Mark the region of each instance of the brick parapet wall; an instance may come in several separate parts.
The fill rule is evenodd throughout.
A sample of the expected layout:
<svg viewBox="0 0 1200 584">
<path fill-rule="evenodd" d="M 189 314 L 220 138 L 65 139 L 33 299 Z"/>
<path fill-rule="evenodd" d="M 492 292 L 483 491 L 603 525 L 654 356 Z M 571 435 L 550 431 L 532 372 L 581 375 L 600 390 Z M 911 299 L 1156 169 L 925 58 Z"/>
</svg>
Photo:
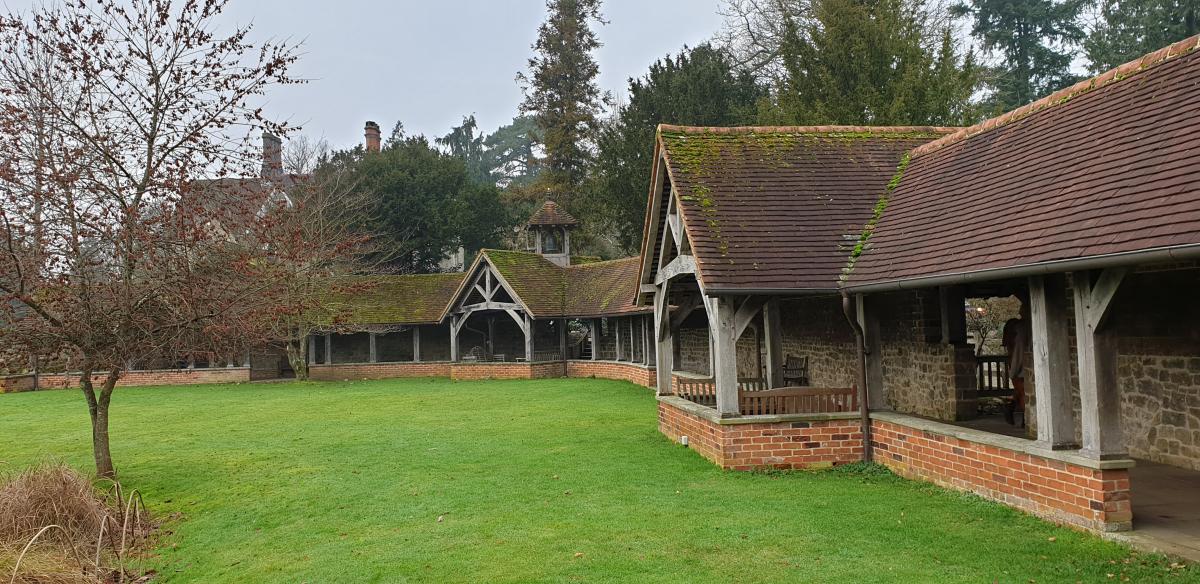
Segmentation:
<svg viewBox="0 0 1200 584">
<path fill-rule="evenodd" d="M 451 363 L 449 367 L 449 377 L 454 380 L 513 379 L 534 379 L 564 377 L 566 373 L 566 364 L 560 360 L 552 362 L 528 363 L 515 362 L 493 363 Z"/>
<path fill-rule="evenodd" d="M 567 362 L 566 376 L 573 378 L 584 378 L 591 377 L 595 378 L 627 381 L 645 387 L 652 388 L 656 387 L 656 367 L 633 363 L 601 360 L 572 360 Z"/>
<path fill-rule="evenodd" d="M 890 421 L 872 419 L 872 443 L 875 460 L 907 478 L 927 481 L 945 487 L 970 492 L 1052 521 L 1099 532 L 1120 531 L 1131 529 L 1132 514 L 1129 473 L 1127 468 L 1100 470 L 920 429 Z"/>
<path fill-rule="evenodd" d="M 250 382 L 250 369 L 243 367 L 227 368 L 140 370 L 123 372 L 116 387 L 237 383 Z M 40 374 L 37 384 L 38 389 L 69 389 L 79 387 L 80 377 L 79 373 Z M 34 390 L 33 376 L 27 375 L 0 379 L 0 393 Z M 98 384 L 103 382 L 105 374 L 94 374 L 93 383 Z"/>
<path fill-rule="evenodd" d="M 342 364 L 324 364 L 310 365 L 309 370 L 310 379 L 320 381 L 359 380 L 371 380 L 395 378 L 430 377 L 450 377 L 450 362 L 395 362 L 391 363 Z"/>
<path fill-rule="evenodd" d="M 678 443 L 686 435 L 689 447 L 723 468 L 735 470 L 751 470 L 761 468 L 791 469 L 818 468 L 862 460 L 862 442 L 861 423 L 856 419 L 814 419 L 810 421 L 791 420 L 756 423 L 723 423 L 676 405 L 669 399 L 659 400 L 659 428 L 662 433 Z"/>
</svg>

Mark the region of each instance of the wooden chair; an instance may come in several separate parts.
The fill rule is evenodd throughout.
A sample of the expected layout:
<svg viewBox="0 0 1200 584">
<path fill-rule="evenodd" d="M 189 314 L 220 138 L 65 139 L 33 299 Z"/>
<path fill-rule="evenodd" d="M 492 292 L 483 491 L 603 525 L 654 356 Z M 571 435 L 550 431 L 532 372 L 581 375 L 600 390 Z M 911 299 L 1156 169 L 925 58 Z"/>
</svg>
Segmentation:
<svg viewBox="0 0 1200 584">
<path fill-rule="evenodd" d="M 783 378 L 784 386 L 806 386 L 810 384 L 809 379 L 808 356 L 787 355 L 783 369 Z"/>
</svg>

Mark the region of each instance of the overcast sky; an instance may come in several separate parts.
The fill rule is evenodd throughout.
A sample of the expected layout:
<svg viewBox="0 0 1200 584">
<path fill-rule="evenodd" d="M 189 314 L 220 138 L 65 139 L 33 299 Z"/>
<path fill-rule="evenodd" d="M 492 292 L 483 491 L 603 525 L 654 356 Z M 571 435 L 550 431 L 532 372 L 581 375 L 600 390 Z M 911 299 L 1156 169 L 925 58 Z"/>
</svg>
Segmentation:
<svg viewBox="0 0 1200 584">
<path fill-rule="evenodd" d="M 295 72 L 311 80 L 310 84 L 275 90 L 270 96 L 267 110 L 303 126 L 305 134 L 325 137 L 335 149 L 360 142 L 365 120 L 379 121 L 386 134 L 397 120 L 402 120 L 409 131 L 442 136 L 466 114 L 475 113 L 482 130 L 489 132 L 512 119 L 523 96 L 514 76 L 525 67 L 545 9 L 544 0 L 403 0 L 387 2 L 360 0 L 233 0 L 225 16 L 231 22 L 254 23 L 256 39 L 287 37 L 304 41 L 304 53 Z M 642 75 L 654 60 L 685 45 L 695 45 L 712 37 L 722 22 L 716 11 L 719 0 L 604 0 L 603 12 L 609 24 L 597 30 L 604 45 L 598 52 L 601 89 L 623 93 L 627 77 Z M 5 0 L 11 8 L 22 2 Z"/>
</svg>

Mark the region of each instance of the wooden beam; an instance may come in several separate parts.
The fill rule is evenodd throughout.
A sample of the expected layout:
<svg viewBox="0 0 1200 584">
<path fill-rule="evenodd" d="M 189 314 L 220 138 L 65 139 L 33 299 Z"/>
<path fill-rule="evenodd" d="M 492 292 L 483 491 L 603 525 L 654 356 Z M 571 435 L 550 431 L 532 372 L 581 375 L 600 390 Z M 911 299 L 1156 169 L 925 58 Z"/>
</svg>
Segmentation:
<svg viewBox="0 0 1200 584">
<path fill-rule="evenodd" d="M 1076 338 L 1082 425 L 1082 454 L 1099 459 L 1126 457 L 1120 419 L 1120 398 L 1117 380 L 1117 348 L 1115 335 L 1103 326 L 1108 315 L 1111 302 L 1126 270 L 1106 269 L 1093 285 L 1088 272 L 1076 272 L 1072 274 L 1076 319 Z"/>
<path fill-rule="evenodd" d="M 333 364 L 332 351 L 332 334 L 327 333 L 324 340 L 325 344 L 325 364 Z"/>
<path fill-rule="evenodd" d="M 523 333 L 528 334 L 527 328 L 528 324 L 526 317 L 523 313 L 518 313 L 517 309 L 507 309 L 505 311 L 516 323 Z"/>
<path fill-rule="evenodd" d="M 598 359 L 599 343 L 599 319 L 591 319 L 590 321 L 589 334 L 591 346 L 591 358 L 593 361 Z"/>
<path fill-rule="evenodd" d="M 525 332 L 525 352 L 526 362 L 533 362 L 534 350 L 534 322 L 526 313 L 525 318 L 524 334 Z"/>
<path fill-rule="evenodd" d="M 467 314 L 473 312 L 484 310 L 507 310 L 511 309 L 520 310 L 524 308 L 519 304 L 503 302 L 492 302 L 489 301 L 460 306 L 456 312 L 460 314 Z"/>
<path fill-rule="evenodd" d="M 941 343 L 946 344 L 966 343 L 967 338 L 965 307 L 965 288 L 961 286 L 941 286 L 939 290 L 939 300 L 941 335 Z"/>
<path fill-rule="evenodd" d="M 703 299 L 698 295 L 686 297 L 684 303 L 677 307 L 675 311 L 670 316 L 670 329 L 678 329 L 681 325 L 695 310 L 703 305 Z"/>
<path fill-rule="evenodd" d="M 655 284 L 660 284 L 686 274 L 695 274 L 696 270 L 695 261 L 694 257 L 689 255 L 680 255 L 675 258 L 668 264 L 659 270 L 656 276 Z"/>
<path fill-rule="evenodd" d="M 655 294 L 654 301 L 654 314 L 656 362 L 656 394 L 661 395 L 671 395 L 673 391 L 672 383 L 673 371 L 673 332 L 670 325 L 669 305 L 667 299 L 669 295 L 669 283 L 664 283 Z"/>
<path fill-rule="evenodd" d="M 1033 365 L 1036 398 L 1035 402 L 1038 440 L 1047 447 L 1053 449 L 1063 449 L 1075 446 L 1074 426 L 1075 427 L 1070 369 L 1070 353 L 1069 320 L 1065 277 L 1057 275 L 1029 277 Z"/>
<path fill-rule="evenodd" d="M 734 417 L 740 415 L 740 409 L 737 380 L 735 321 L 736 308 L 732 299 L 724 297 L 706 299 L 706 304 L 709 308 L 710 326 L 712 342 L 712 374 L 716 388 L 716 405 L 718 413 L 721 417 Z"/>
<path fill-rule="evenodd" d="M 559 339 L 560 359 L 566 360 L 567 356 L 567 336 L 568 320 L 562 317 L 559 321 Z"/>
<path fill-rule="evenodd" d="M 377 345 L 376 334 L 373 332 L 368 333 L 369 337 L 369 363 L 377 363 Z"/>
<path fill-rule="evenodd" d="M 780 303 L 778 298 L 772 298 L 765 303 L 762 313 L 763 314 L 766 362 L 766 375 L 770 388 L 783 388 L 783 372 L 784 360 L 782 338 Z"/>
<path fill-rule="evenodd" d="M 755 318 L 759 313 L 767 300 L 765 297 L 759 297 L 753 296 L 747 298 L 738 308 L 735 314 L 735 337 L 740 338 L 746 328 Z"/>
<path fill-rule="evenodd" d="M 622 336 L 619 323 L 619 318 L 614 317 L 611 320 L 613 326 L 611 327 L 615 335 L 616 347 L 616 360 L 621 362 L 623 354 L 623 349 Z"/>
<path fill-rule="evenodd" d="M 307 354 L 308 360 L 308 364 L 316 364 L 316 348 L 317 336 L 310 334 L 307 340 L 308 342 L 308 350 Z"/>
<path fill-rule="evenodd" d="M 421 362 L 420 337 L 420 326 L 413 326 L 413 362 Z"/>
<path fill-rule="evenodd" d="M 452 362 L 459 362 L 458 348 L 458 341 L 459 321 L 461 317 L 452 314 L 449 328 L 450 336 L 450 358 Z"/>
</svg>

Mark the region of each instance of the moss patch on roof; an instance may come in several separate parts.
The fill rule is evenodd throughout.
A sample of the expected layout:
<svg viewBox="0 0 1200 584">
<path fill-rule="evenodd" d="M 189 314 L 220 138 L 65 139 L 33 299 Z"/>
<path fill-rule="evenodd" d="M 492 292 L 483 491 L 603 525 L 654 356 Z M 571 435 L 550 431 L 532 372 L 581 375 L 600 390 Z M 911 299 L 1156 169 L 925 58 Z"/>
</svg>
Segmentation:
<svg viewBox="0 0 1200 584">
<path fill-rule="evenodd" d="M 345 277 L 338 284 L 344 291 L 334 293 L 330 303 L 335 313 L 333 325 L 348 327 L 380 325 L 409 325 L 438 323 L 465 275 L 461 273 L 429 274 Z"/>
<path fill-rule="evenodd" d="M 588 317 L 614 315 L 643 310 L 633 304 L 640 258 L 634 257 L 560 267 L 537 253 L 497 250 L 483 250 L 482 254 L 492 263 L 505 281 L 535 317 Z"/>
</svg>

